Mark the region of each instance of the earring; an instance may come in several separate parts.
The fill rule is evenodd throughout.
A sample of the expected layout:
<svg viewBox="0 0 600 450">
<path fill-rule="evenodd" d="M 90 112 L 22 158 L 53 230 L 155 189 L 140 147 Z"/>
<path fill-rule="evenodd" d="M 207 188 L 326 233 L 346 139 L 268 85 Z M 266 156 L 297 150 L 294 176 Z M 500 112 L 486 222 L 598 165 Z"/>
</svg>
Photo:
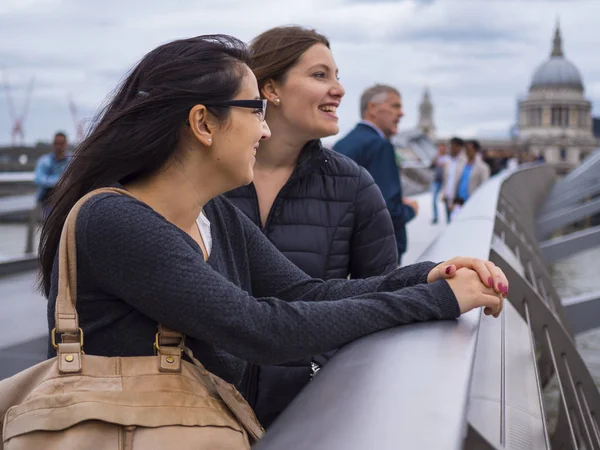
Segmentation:
<svg viewBox="0 0 600 450">
<path fill-rule="evenodd" d="M 212 139 L 210 138 L 208 138 L 208 142 L 211 143 L 212 141 Z"/>
<path fill-rule="evenodd" d="M 277 98 L 275 99 L 274 100 L 275 104 L 279 105 L 280 104 L 280 100 L 281 99 Z"/>
</svg>

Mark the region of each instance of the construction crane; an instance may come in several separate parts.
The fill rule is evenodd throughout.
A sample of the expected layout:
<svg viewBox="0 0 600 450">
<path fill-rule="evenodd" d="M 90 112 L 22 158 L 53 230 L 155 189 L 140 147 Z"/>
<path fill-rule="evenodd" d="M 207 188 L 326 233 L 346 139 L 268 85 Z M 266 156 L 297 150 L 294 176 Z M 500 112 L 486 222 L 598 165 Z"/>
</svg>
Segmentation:
<svg viewBox="0 0 600 450">
<path fill-rule="evenodd" d="M 75 143 L 81 142 L 84 136 L 84 121 L 79 118 L 77 108 L 71 94 L 68 94 L 68 101 L 69 109 L 71 114 L 75 129 Z"/>
<path fill-rule="evenodd" d="M 24 124 L 28 112 L 28 108 L 34 85 L 34 78 L 31 79 L 28 85 L 26 92 L 25 100 L 21 112 L 17 112 L 11 93 L 11 89 L 5 69 L 3 71 L 3 75 L 4 87 L 10 120 L 11 120 L 11 133 L 12 145 L 15 146 L 24 145 L 25 139 Z"/>
</svg>

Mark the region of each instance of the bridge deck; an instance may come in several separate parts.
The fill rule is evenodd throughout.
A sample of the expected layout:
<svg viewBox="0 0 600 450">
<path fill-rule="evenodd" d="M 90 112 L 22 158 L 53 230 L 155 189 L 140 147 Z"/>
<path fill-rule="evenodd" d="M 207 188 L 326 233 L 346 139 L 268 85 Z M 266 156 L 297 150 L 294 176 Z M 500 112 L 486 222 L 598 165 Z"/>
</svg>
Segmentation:
<svg viewBox="0 0 600 450">
<path fill-rule="evenodd" d="M 25 213 L 31 211 L 35 206 L 35 195 L 19 195 L 17 196 L 4 197 L 0 198 L 0 216 L 19 213 Z"/>
<path fill-rule="evenodd" d="M 28 182 L 33 182 L 35 177 L 34 172 L 2 172 L 0 175 L 0 183 L 7 183 Z"/>
<path fill-rule="evenodd" d="M 45 358 L 47 341 L 46 337 L 47 333 L 46 302 L 42 295 L 33 290 L 36 282 L 37 272 L 26 272 L 18 274 L 0 278 L 0 306 L 3 312 L 0 316 L 0 379 L 7 377 Z"/>
<path fill-rule="evenodd" d="M 432 225 L 433 212 L 432 195 L 430 192 L 418 195 L 410 198 L 417 200 L 419 204 L 419 214 L 407 225 L 408 243 L 408 247 L 407 251 L 403 256 L 402 264 L 405 265 L 415 263 L 428 246 L 436 239 L 446 226 L 445 219 L 445 212 L 443 204 L 438 200 L 439 221 L 436 225 Z"/>
</svg>

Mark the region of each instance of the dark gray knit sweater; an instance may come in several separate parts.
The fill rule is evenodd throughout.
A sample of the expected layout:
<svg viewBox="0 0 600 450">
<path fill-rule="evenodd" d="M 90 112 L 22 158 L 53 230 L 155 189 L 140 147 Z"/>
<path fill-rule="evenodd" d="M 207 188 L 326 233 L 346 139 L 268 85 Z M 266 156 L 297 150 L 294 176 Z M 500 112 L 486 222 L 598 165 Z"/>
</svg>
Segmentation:
<svg viewBox="0 0 600 450">
<path fill-rule="evenodd" d="M 376 331 L 413 321 L 456 318 L 460 314 L 457 302 L 446 280 L 426 285 L 426 277 L 434 263 L 421 263 L 399 269 L 386 276 L 357 280 L 337 280 L 323 281 L 310 278 L 282 255 L 247 217 L 223 198 L 214 199 L 205 206 L 205 212 L 210 221 L 213 241 L 210 257 L 205 263 L 199 246 L 193 239 L 146 205 L 132 198 L 115 194 L 100 194 L 84 205 L 77 220 L 77 307 L 81 326 L 85 333 L 85 353 L 106 356 L 151 355 L 158 322 L 186 334 L 188 345 L 209 370 L 244 390 L 241 383 L 247 363 L 274 364 L 292 361 L 337 348 L 351 341 Z M 54 328 L 54 309 L 57 290 L 57 264 L 55 264 L 48 308 L 49 329 Z M 55 356 L 50 347 L 48 356 Z"/>
</svg>

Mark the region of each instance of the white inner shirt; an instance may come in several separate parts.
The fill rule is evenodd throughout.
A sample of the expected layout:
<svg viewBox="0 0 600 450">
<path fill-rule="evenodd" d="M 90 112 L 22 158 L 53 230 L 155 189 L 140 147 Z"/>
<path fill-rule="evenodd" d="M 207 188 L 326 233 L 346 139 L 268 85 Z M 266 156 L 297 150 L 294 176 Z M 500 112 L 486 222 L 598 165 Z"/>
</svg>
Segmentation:
<svg viewBox="0 0 600 450">
<path fill-rule="evenodd" d="M 445 194 L 448 199 L 453 199 L 456 195 L 455 189 L 457 189 L 456 183 L 455 179 L 457 175 L 456 173 L 458 162 L 458 157 L 450 157 L 446 164 L 448 165 L 448 176 L 446 181 Z"/>
<path fill-rule="evenodd" d="M 211 252 L 212 246 L 211 225 L 208 219 L 205 215 L 202 210 L 196 222 L 201 236 L 205 246 L 208 253 L 207 258 L 209 257 Z"/>
</svg>

